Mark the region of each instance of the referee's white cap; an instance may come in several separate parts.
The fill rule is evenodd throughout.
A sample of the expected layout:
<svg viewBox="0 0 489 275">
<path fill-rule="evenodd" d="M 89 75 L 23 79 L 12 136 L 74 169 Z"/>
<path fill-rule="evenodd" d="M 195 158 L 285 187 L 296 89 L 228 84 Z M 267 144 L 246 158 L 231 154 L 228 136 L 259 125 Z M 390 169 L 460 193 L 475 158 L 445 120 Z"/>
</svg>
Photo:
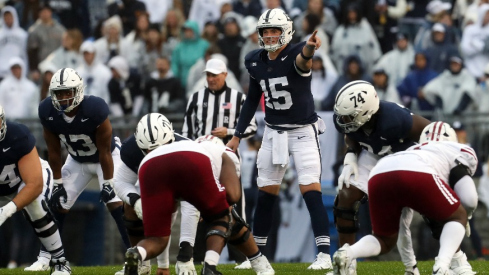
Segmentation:
<svg viewBox="0 0 489 275">
<path fill-rule="evenodd" d="M 227 68 L 225 63 L 222 60 L 218 59 L 209 59 L 206 64 L 206 66 L 204 72 L 209 72 L 213 74 L 219 74 L 227 72 Z"/>
</svg>

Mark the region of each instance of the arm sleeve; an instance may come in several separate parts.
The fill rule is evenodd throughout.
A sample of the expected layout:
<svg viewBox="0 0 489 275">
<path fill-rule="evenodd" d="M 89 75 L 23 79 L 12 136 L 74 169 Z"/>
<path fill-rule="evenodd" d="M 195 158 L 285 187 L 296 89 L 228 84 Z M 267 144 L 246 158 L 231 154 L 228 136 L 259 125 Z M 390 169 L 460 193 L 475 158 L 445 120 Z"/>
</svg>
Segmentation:
<svg viewBox="0 0 489 275">
<path fill-rule="evenodd" d="M 242 138 L 250 138 L 254 136 L 256 134 L 257 130 L 257 124 L 256 119 L 253 115 L 253 117 L 247 127 L 242 136 Z M 243 94 L 240 100 L 241 101 L 240 104 L 242 107 L 243 108 L 246 98 L 247 97 Z M 234 134 L 235 130 L 234 132 L 233 130 L 233 136 Z"/>
<path fill-rule="evenodd" d="M 240 114 L 238 122 L 234 136 L 241 138 L 244 136 L 246 129 L 250 123 L 253 118 L 259 103 L 260 99 L 262 93 L 260 85 L 257 83 L 255 79 L 250 76 L 250 84 L 249 88 L 248 95 L 243 105 L 241 114 Z"/>
<path fill-rule="evenodd" d="M 127 166 L 126 164 L 122 162 L 115 172 L 114 183 L 115 191 L 118 197 L 125 203 L 130 204 L 130 200 L 129 199 L 128 194 L 133 193 L 139 194 L 138 190 L 136 189 L 135 184 L 138 179 L 138 175 Z"/>
</svg>

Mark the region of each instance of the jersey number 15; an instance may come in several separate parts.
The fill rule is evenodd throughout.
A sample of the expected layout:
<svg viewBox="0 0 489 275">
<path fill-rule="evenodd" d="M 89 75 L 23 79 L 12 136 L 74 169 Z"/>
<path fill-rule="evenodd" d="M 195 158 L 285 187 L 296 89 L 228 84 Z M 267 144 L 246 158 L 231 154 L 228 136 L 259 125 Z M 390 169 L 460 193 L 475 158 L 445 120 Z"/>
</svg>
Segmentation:
<svg viewBox="0 0 489 275">
<path fill-rule="evenodd" d="M 292 99 L 290 92 L 283 90 L 277 90 L 275 86 L 279 84 L 283 87 L 288 86 L 288 82 L 286 77 L 280 77 L 276 78 L 272 78 L 267 80 L 261 80 L 260 83 L 261 87 L 264 92 L 266 107 L 276 110 L 286 110 L 290 108 L 293 104 Z"/>
</svg>

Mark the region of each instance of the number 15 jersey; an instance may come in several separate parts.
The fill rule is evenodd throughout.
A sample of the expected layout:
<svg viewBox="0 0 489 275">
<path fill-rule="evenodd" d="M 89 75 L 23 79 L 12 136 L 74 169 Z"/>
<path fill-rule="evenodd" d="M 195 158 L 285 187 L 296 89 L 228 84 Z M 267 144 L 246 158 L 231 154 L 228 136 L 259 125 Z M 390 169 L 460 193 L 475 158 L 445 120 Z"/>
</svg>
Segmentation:
<svg viewBox="0 0 489 275">
<path fill-rule="evenodd" d="M 314 109 L 314 102 L 311 90 L 311 71 L 303 71 L 295 65 L 297 55 L 301 52 L 305 44 L 305 42 L 294 44 L 289 44 L 283 49 L 275 60 L 270 60 L 265 50 L 261 49 L 255 50 L 247 54 L 245 58 L 245 65 L 251 77 L 248 98 L 250 98 L 250 104 L 258 104 L 262 93 L 264 93 L 265 99 L 265 121 L 270 126 L 278 126 L 284 128 L 295 128 L 316 122 L 318 119 Z"/>
</svg>

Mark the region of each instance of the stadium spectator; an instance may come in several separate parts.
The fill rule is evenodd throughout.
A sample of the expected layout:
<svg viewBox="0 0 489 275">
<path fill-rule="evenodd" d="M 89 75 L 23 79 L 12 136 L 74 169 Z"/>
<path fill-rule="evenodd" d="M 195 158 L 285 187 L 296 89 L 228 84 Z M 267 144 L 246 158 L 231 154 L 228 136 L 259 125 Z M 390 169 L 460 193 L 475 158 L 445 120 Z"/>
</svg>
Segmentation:
<svg viewBox="0 0 489 275">
<path fill-rule="evenodd" d="M 331 90 L 331 91 L 323 101 L 321 104 L 322 110 L 327 111 L 333 111 L 333 109 L 335 98 L 340 89 L 346 84 L 352 81 L 359 80 L 371 81 L 371 77 L 366 73 L 361 59 L 356 55 L 349 55 L 345 60 L 343 67 L 343 73 L 339 76 Z"/>
<path fill-rule="evenodd" d="M 440 23 L 435 23 L 432 28 L 431 37 L 430 41 L 426 45 L 425 52 L 427 56 L 430 61 L 430 68 L 439 74 L 449 67 L 449 58 L 455 55 L 459 55 L 458 50 L 458 46 L 454 43 L 449 40 L 446 33 L 447 29 L 446 26 Z"/>
<path fill-rule="evenodd" d="M 459 115 L 463 112 L 468 109 L 471 103 L 477 103 L 478 99 L 476 92 L 476 81 L 464 67 L 463 69 L 463 61 L 460 56 L 453 55 L 449 59 L 449 67 L 441 74 L 429 82 L 422 88 L 421 92 L 426 100 L 432 105 L 439 109 L 445 114 L 450 114 Z"/>
<path fill-rule="evenodd" d="M 165 19 L 169 10 L 170 10 L 174 7 L 174 3 L 178 1 L 179 0 L 170 0 L 166 1 L 154 0 L 139 0 L 145 4 L 147 12 L 149 15 L 149 22 L 152 24 L 156 24 L 160 26 L 161 28 L 161 25 Z"/>
<path fill-rule="evenodd" d="M 45 62 L 44 66 L 40 66 L 39 68 L 41 76 L 40 91 L 40 99 L 41 101 L 45 99 L 49 94 L 49 87 L 51 79 L 54 74 L 57 70 L 56 66 L 53 65 Z"/>
<path fill-rule="evenodd" d="M 56 0 L 54 1 L 46 0 L 50 5 L 53 11 L 54 17 L 67 29 L 78 29 L 82 33 L 84 37 L 89 37 L 91 34 L 91 25 L 89 7 L 89 0 Z"/>
<path fill-rule="evenodd" d="M 205 39 L 200 38 L 200 34 L 197 23 L 193 21 L 187 21 L 183 26 L 183 31 L 182 39 L 176 46 L 172 53 L 171 59 L 172 63 L 172 67 L 171 68 L 175 76 L 180 80 L 183 87 L 186 88 L 187 86 L 187 80 L 189 71 L 191 67 L 199 58 L 203 57 L 205 52 L 209 46 L 209 44 Z"/>
<path fill-rule="evenodd" d="M 317 30 L 316 34 L 324 43 L 323 48 L 317 53 L 321 53 L 323 56 L 327 56 L 329 52 L 329 37 L 321 27 L 320 24 L 320 17 L 313 13 L 307 13 L 303 18 L 300 25 L 302 30 L 302 37 L 299 39 L 302 41 L 307 41 L 309 37 L 313 32 Z M 316 1 L 318 0 L 313 0 Z"/>
<path fill-rule="evenodd" d="M 484 69 L 487 64 L 489 64 L 489 42 L 488 44 L 489 36 L 489 4 L 484 4 L 478 7 L 478 15 L 476 23 L 467 26 L 463 31 L 462 40 L 460 44 L 461 51 L 464 58 L 467 70 L 475 77 L 479 80 L 483 75 Z"/>
<path fill-rule="evenodd" d="M 242 15 L 233 11 L 232 1 L 226 0 L 221 0 L 223 1 L 219 1 L 220 11 L 220 16 L 218 20 L 214 21 L 219 31 L 219 33 L 224 34 L 225 32 L 225 23 L 226 25 L 228 19 L 230 18 L 234 18 L 240 27 L 243 17 Z"/>
<path fill-rule="evenodd" d="M 0 84 L 0 101 L 3 105 L 5 110 L 9 115 L 9 119 L 13 119 L 32 118 L 36 116 L 37 107 L 40 101 L 40 95 L 35 84 L 25 76 L 25 65 L 23 60 L 19 57 L 12 57 L 8 62 L 8 66 L 10 69 L 10 73 L 3 80 Z"/>
<path fill-rule="evenodd" d="M 246 54 L 254 50 L 259 49 L 258 38 L 258 34 L 256 30 L 257 19 L 252 16 L 248 16 L 243 19 L 242 23 L 241 34 L 245 39 L 245 41 L 240 53 L 239 64 L 241 78 L 239 80 L 241 86 L 243 91 L 247 91 L 249 86 L 249 76 L 246 71 L 245 62 L 244 64 Z"/>
<path fill-rule="evenodd" d="M 373 73 L 372 82 L 375 89 L 380 100 L 388 101 L 393 103 L 402 104 L 395 84 L 391 83 L 389 77 L 387 73 L 384 69 L 380 68 L 376 68 Z"/>
<path fill-rule="evenodd" d="M 478 104 L 478 112 L 483 113 L 488 113 L 489 111 L 489 63 L 485 66 L 483 74 L 484 73 L 485 74 L 481 78 L 477 86 L 477 90 L 479 99 L 477 100 Z"/>
<path fill-rule="evenodd" d="M 39 7 L 39 17 L 35 23 L 35 24 L 30 27 L 28 33 L 28 37 L 27 48 L 30 74 L 30 78 L 34 81 L 39 80 L 40 76 L 38 69 L 39 63 L 47 57 L 51 53 L 61 46 L 62 40 L 62 35 L 65 31 L 65 28 L 52 17 L 52 10 L 48 3 L 42 2 Z"/>
<path fill-rule="evenodd" d="M 161 57 L 171 57 L 170 53 L 165 47 L 164 41 L 159 29 L 157 25 L 151 25 L 148 30 L 146 39 L 141 50 L 140 54 L 140 58 L 137 62 L 139 63 L 139 67 L 142 67 L 140 72 L 144 82 L 150 77 L 150 74 L 156 70 L 156 66 L 155 60 Z"/>
<path fill-rule="evenodd" d="M 130 67 L 132 71 L 139 74 L 143 74 L 142 65 L 141 67 L 142 54 L 145 49 L 145 44 L 148 38 L 148 31 L 150 26 L 148 13 L 139 13 L 136 18 L 135 25 L 132 31 L 130 32 L 124 37 L 123 42 L 127 50 L 127 55 L 125 56 Z"/>
<path fill-rule="evenodd" d="M 185 19 L 182 13 L 179 9 L 172 9 L 168 11 L 168 12 L 162 26 L 161 31 L 164 40 L 165 46 L 169 51 L 170 55 L 180 40 L 182 27 L 185 23 Z"/>
<path fill-rule="evenodd" d="M 212 55 L 219 53 L 225 63 L 227 62 L 226 58 L 220 54 L 220 48 L 216 45 L 211 44 L 205 52 L 203 57 L 198 59 L 192 66 L 189 71 L 187 81 L 187 86 L 186 98 L 190 97 L 195 91 L 193 88 L 199 80 L 203 77 L 203 73 L 205 68 L 206 62 L 210 59 Z M 202 87 L 198 87 L 197 90 L 201 88 Z"/>
<path fill-rule="evenodd" d="M 233 17 L 228 17 L 224 22 L 224 30 L 223 37 L 219 40 L 217 44 L 220 48 L 223 55 L 227 58 L 228 62 L 227 66 L 229 70 L 231 70 L 237 79 L 240 79 L 239 58 L 245 39 L 241 36 L 240 32 L 240 28 L 237 19 Z"/>
<path fill-rule="evenodd" d="M 5 6 L 1 11 L 1 23 L 2 27 L 0 30 L 0 44 L 2 45 L 0 48 L 0 81 L 8 75 L 10 74 L 9 59 L 13 57 L 20 57 L 27 66 L 27 32 L 20 27 L 17 12 L 12 6 Z M 27 75 L 27 69 L 22 72 Z"/>
<path fill-rule="evenodd" d="M 145 88 L 145 100 L 148 105 L 149 111 L 155 113 L 177 113 L 182 111 L 185 107 L 186 99 L 184 90 L 181 86 L 180 81 L 174 77 L 170 69 L 171 65 L 171 62 L 168 57 L 157 57 L 156 60 L 155 71 L 151 72 L 151 77 L 149 78 Z"/>
<path fill-rule="evenodd" d="M 204 27 L 207 22 L 215 22 L 219 19 L 221 15 L 221 11 L 220 6 L 221 2 L 225 3 L 226 2 L 231 2 L 228 0 L 222 0 L 224 1 L 216 0 L 192 0 L 190 10 L 187 19 L 196 23 L 198 32 L 195 33 L 201 33 Z"/>
<path fill-rule="evenodd" d="M 407 11 L 403 18 L 399 18 L 399 31 L 406 34 L 408 39 L 412 44 L 415 39 L 416 35 L 421 27 L 425 21 L 425 16 L 427 12 L 426 7 L 429 2 L 424 0 L 415 0 L 407 2 Z"/>
<path fill-rule="evenodd" d="M 322 55 L 319 51 L 314 55 L 311 69 L 312 71 L 311 87 L 311 91 L 313 95 L 315 107 L 316 110 L 322 110 L 322 103 L 325 98 L 331 93 L 336 93 L 332 88 L 333 88 L 338 78 L 337 72 L 327 67 L 324 60 L 329 57 Z"/>
<path fill-rule="evenodd" d="M 243 17 L 250 16 L 257 18 L 261 15 L 262 9 L 262 4 L 260 0 L 239 0 L 233 2 L 233 11 L 242 15 Z"/>
<path fill-rule="evenodd" d="M 140 114 L 144 101 L 143 93 L 140 89 L 140 83 L 138 78 L 135 78 L 130 75 L 129 65 L 123 56 L 115 56 L 109 61 L 108 66 L 113 74 L 108 84 L 108 88 L 110 96 L 110 111 L 112 115 L 118 117 L 126 115 L 132 115 L 137 116 Z"/>
<path fill-rule="evenodd" d="M 218 40 L 220 39 L 220 35 L 222 38 L 222 33 L 220 33 L 215 22 L 207 22 L 204 26 L 203 32 L 202 34 L 202 38 L 209 42 L 210 46 L 217 46 Z"/>
<path fill-rule="evenodd" d="M 64 32 L 62 36 L 62 43 L 60 47 L 59 47 L 45 58 L 38 66 L 44 66 L 44 63 L 49 63 L 56 66 L 56 70 L 67 67 L 72 68 L 76 68 L 81 64 L 82 58 L 80 51 L 80 47 L 83 41 L 83 36 L 81 32 L 77 29 L 71 29 Z"/>
<path fill-rule="evenodd" d="M 120 17 L 122 24 L 122 35 L 127 35 L 133 29 L 136 24 L 137 16 L 141 13 L 146 13 L 147 9 L 144 3 L 138 0 L 123 0 L 119 1 L 116 1 L 108 5 L 107 9 L 109 17 L 118 16 Z"/>
<path fill-rule="evenodd" d="M 324 40 L 323 46 L 329 46 L 329 42 L 333 36 L 335 31 L 338 26 L 338 23 L 333 12 L 330 8 L 326 7 L 325 8 L 322 0 L 307 0 L 307 9 L 294 19 L 294 24 L 297 26 L 303 26 L 299 28 L 298 27 L 295 36 L 302 37 L 313 32 L 309 32 L 305 33 L 305 29 L 303 25 L 305 17 L 309 14 L 313 14 L 317 16 L 319 20 L 319 27 L 327 36 L 328 40 Z M 325 43 L 328 42 L 328 45 Z"/>
<path fill-rule="evenodd" d="M 429 64 L 429 60 L 424 52 L 419 52 L 415 54 L 414 63 L 411 70 L 408 74 L 397 87 L 400 96 L 404 106 L 413 110 L 430 111 L 434 110 L 434 106 L 424 99 L 420 90 L 431 80 L 435 78 L 438 74 L 434 70 L 430 69 Z"/>
<path fill-rule="evenodd" d="M 110 59 L 117 55 L 128 56 L 126 44 L 123 42 L 122 29 L 122 24 L 120 16 L 114 16 L 104 21 L 103 26 L 103 36 L 95 41 L 94 44 L 97 54 L 96 59 L 104 64 L 108 63 Z"/>
<path fill-rule="evenodd" d="M 109 92 L 108 87 L 109 82 L 112 76 L 110 69 L 105 65 L 96 59 L 97 54 L 93 41 L 84 41 L 80 48 L 80 51 L 83 56 L 83 60 L 80 65 L 76 70 L 82 78 L 86 86 L 84 92 L 85 95 L 93 95 L 101 98 L 108 104 L 110 104 L 110 96 Z"/>
<path fill-rule="evenodd" d="M 389 83 L 398 86 L 401 82 L 407 75 L 414 60 L 414 56 L 415 52 L 411 44 L 408 39 L 407 35 L 403 33 L 397 33 L 397 39 L 396 44 L 393 50 L 388 52 L 382 56 L 376 64 L 374 68 L 381 68 L 385 70 L 389 77 Z"/>
<path fill-rule="evenodd" d="M 355 4 L 350 4 L 348 8 L 346 17 L 339 27 L 335 31 L 332 41 L 331 50 L 331 58 L 337 68 L 343 68 L 346 58 L 353 54 L 357 54 L 362 61 L 366 73 L 371 74 L 375 62 L 380 58 L 382 54 L 377 37 L 375 37 L 371 26 L 366 19 L 362 17 L 359 6 Z"/>
</svg>

